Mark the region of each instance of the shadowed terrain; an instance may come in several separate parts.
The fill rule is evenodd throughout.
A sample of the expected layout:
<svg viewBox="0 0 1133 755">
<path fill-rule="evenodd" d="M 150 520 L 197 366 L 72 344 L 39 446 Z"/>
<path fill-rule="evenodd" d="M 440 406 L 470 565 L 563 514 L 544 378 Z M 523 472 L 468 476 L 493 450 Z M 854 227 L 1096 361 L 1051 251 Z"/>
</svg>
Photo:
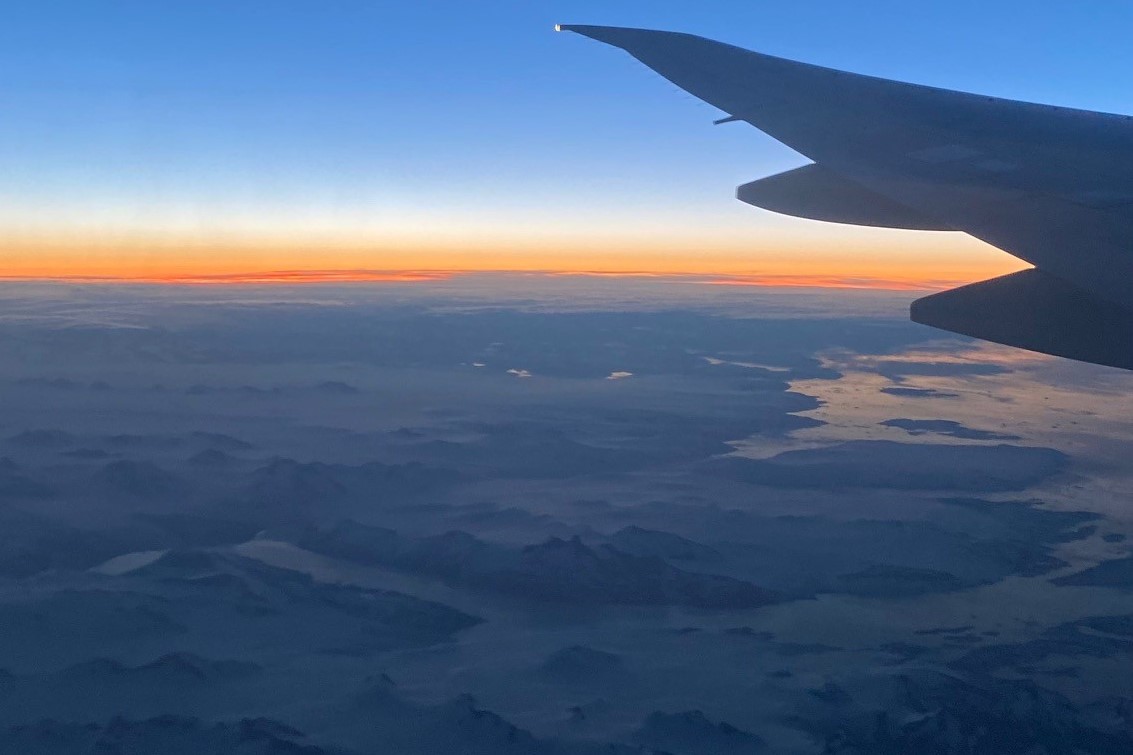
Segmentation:
<svg viewBox="0 0 1133 755">
<path fill-rule="evenodd" d="M 0 326 L 0 750 L 25 753 L 597 753 L 1126 752 L 1133 746 L 1130 519 L 1122 504 L 1133 489 L 1125 458 L 1133 420 L 1113 410 L 1132 386 L 1125 374 L 981 347 L 903 321 L 900 301 L 879 293 L 721 292 L 699 284 L 645 281 L 538 283 L 520 297 L 507 277 L 463 288 L 446 284 L 232 288 L 0 289 L 10 315 Z"/>
</svg>

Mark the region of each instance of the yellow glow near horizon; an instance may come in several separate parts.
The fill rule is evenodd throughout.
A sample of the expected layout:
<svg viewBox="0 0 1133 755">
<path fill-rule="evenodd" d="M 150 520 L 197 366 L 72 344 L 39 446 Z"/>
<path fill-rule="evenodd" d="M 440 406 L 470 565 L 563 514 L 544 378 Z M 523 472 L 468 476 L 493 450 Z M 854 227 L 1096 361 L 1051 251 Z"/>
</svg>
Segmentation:
<svg viewBox="0 0 1133 755">
<path fill-rule="evenodd" d="M 415 279 L 404 271 L 492 271 L 626 273 L 675 275 L 726 276 L 728 283 L 754 285 L 839 285 L 854 279 L 863 287 L 940 287 L 992 277 L 1026 267 L 1016 259 L 961 234 L 921 233 L 852 228 L 834 230 L 820 224 L 815 233 L 763 233 L 753 238 L 678 236 L 663 234 L 584 232 L 446 235 L 437 233 L 372 235 L 318 234 L 105 232 L 0 233 L 0 246 L 4 251 L 0 272 L 2 278 L 69 278 L 166 281 L 259 281 L 352 280 Z"/>
</svg>

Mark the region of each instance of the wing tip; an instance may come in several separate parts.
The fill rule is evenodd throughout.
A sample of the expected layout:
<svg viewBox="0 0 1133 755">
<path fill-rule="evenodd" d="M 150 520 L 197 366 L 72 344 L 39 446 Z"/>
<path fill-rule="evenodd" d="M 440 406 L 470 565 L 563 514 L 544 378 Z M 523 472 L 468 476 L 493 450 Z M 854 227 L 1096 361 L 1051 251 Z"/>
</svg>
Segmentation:
<svg viewBox="0 0 1133 755">
<path fill-rule="evenodd" d="M 610 29 L 615 29 L 618 27 L 606 27 L 589 25 L 567 24 L 556 23 L 554 26 L 554 31 L 559 32 L 572 32 L 581 34 L 585 36 L 593 36 L 594 33 L 599 33 L 603 30 Z"/>
<path fill-rule="evenodd" d="M 615 46 L 625 48 L 639 43 L 644 39 L 660 37 L 686 37 L 692 35 L 641 28 L 577 24 L 563 24 L 559 23 L 554 25 L 554 31 L 559 32 L 573 32 L 589 38 Z"/>
</svg>

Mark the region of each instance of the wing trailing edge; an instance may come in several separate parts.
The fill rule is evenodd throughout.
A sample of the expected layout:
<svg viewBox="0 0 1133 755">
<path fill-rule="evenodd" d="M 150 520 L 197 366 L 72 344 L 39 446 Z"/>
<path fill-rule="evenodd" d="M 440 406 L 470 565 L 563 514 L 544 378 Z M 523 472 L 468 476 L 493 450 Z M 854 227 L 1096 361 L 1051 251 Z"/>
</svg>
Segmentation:
<svg viewBox="0 0 1133 755">
<path fill-rule="evenodd" d="M 916 322 L 967 336 L 1056 356 L 1125 369 L 1133 369 L 1133 312 L 1090 294 L 1038 269 L 1023 271 L 950 290 L 917 300 L 911 306 L 911 319 Z"/>
<path fill-rule="evenodd" d="M 741 186 L 737 198 L 759 207 L 799 217 L 868 226 L 962 231 L 1036 267 L 1031 270 L 920 299 L 911 306 L 914 321 L 981 339 L 1098 364 L 1133 370 L 1133 159 L 1133 116 L 1088 112 L 898 82 L 787 60 L 683 33 L 616 27 L 565 25 L 560 27 L 622 49 L 667 79 L 728 115 L 718 122 L 745 121 L 808 158 L 814 165 Z"/>
</svg>

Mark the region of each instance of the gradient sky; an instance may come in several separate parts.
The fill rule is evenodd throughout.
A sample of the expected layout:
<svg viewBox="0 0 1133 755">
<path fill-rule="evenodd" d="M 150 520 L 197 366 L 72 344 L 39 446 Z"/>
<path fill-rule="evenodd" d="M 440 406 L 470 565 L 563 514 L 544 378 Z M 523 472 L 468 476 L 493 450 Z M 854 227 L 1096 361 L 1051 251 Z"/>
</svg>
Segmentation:
<svg viewBox="0 0 1133 755">
<path fill-rule="evenodd" d="M 687 31 L 785 57 L 896 79 L 1099 110 L 1133 113 L 1133 3 L 1117 0 L 1071 3 L 968 0 L 933 3 L 863 0 L 689 2 L 664 0 L 553 2 L 510 0 L 503 2 L 233 2 L 46 1 L 6 7 L 0 46 L 0 241 L 6 250 L 0 275 L 178 276 L 308 269 L 551 269 L 849 276 L 928 281 L 977 279 L 1018 267 L 1012 258 L 962 236 L 850 228 L 786 218 L 750 208 L 731 198 L 735 185 L 806 162 L 790 150 L 743 124 L 711 126 L 719 112 L 681 92 L 620 51 L 551 30 L 555 22 L 624 25 Z"/>
</svg>

